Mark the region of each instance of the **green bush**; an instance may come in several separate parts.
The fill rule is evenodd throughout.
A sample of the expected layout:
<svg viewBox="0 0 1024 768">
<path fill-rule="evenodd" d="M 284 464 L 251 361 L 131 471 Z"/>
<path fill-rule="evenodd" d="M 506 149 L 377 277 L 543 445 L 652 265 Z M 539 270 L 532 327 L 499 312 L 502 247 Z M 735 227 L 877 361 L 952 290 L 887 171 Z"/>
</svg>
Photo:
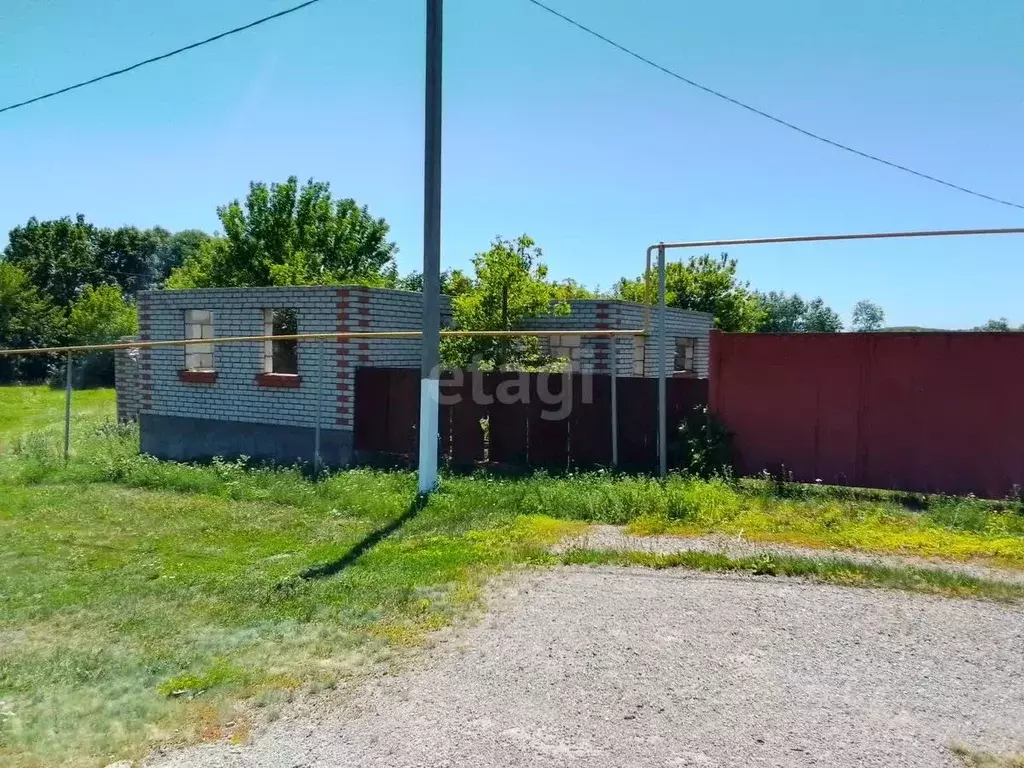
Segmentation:
<svg viewBox="0 0 1024 768">
<path fill-rule="evenodd" d="M 669 445 L 669 460 L 671 465 L 692 476 L 704 478 L 719 477 L 731 477 L 733 472 L 733 434 L 717 416 L 705 405 L 695 407 L 688 416 L 678 427 L 674 438 Z"/>
</svg>

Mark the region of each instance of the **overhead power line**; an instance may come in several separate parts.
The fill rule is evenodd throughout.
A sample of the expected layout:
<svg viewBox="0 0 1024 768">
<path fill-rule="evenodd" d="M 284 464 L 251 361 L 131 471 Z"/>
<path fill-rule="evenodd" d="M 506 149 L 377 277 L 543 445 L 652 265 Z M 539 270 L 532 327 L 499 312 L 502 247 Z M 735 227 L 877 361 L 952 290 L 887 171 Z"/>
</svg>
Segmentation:
<svg viewBox="0 0 1024 768">
<path fill-rule="evenodd" d="M 206 45 L 296 12 L 317 3 L 322 0 L 308 0 L 299 4 L 240 26 L 225 31 L 210 37 L 116 70 L 19 102 L 14 103 L 0 108 L 0 113 L 6 112 L 61 95 L 132 71 Z"/>
<path fill-rule="evenodd" d="M 1024 205 L 992 196 L 973 190 L 858 149 L 813 132 L 748 104 L 712 88 L 692 80 L 671 69 L 604 35 L 538 0 L 526 1 L 628 55 L 688 85 L 810 138 L 863 158 L 970 195 L 1007 206 L 1024 210 Z"/>
<path fill-rule="evenodd" d="M 1018 209 L 1024 210 L 1024 205 L 976 191 L 858 149 L 803 128 L 792 123 L 688 78 L 613 40 L 582 23 L 537 0 L 526 1 L 628 55 L 688 85 L 810 138 L 855 155 L 975 197 Z M 220 40 L 298 11 L 321 2 L 321 0 L 307 0 L 296 5 L 204 39 L 133 64 L 32 98 L 0 107 L 0 113 L 11 111 L 125 74 L 129 72 Z"/>
</svg>

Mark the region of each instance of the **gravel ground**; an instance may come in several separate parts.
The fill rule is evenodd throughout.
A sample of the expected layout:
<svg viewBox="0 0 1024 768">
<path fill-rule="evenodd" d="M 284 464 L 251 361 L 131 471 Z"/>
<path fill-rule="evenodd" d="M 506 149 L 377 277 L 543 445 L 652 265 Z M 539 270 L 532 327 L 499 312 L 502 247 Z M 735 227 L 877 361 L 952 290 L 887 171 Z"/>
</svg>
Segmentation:
<svg viewBox="0 0 1024 768">
<path fill-rule="evenodd" d="M 813 766 L 873 768 L 957 766 L 947 747 L 956 742 L 990 752 L 1007 752 L 1024 744 L 1024 609 L 880 590 L 832 587 L 795 580 L 620 568 L 563 568 L 520 576 L 494 598 L 492 609 L 476 626 L 455 633 L 420 660 L 416 671 L 377 679 L 346 701 L 325 698 L 317 711 L 277 721 L 244 746 L 205 746 L 159 756 L 148 764 L 165 768 L 264 766 L 268 768 L 456 766 Z"/>
<path fill-rule="evenodd" d="M 636 536 L 627 534 L 622 527 L 607 525 L 594 525 L 582 536 L 569 539 L 557 547 L 557 551 L 578 548 L 622 550 L 670 554 L 689 551 L 720 552 L 735 558 L 766 553 L 820 558 L 839 558 L 869 564 L 917 567 L 956 572 L 979 578 L 1024 584 L 1024 571 L 998 568 L 970 563 L 963 563 L 908 556 L 876 555 L 847 550 L 810 548 L 781 544 L 771 544 L 755 542 L 739 537 L 718 534 L 698 537 L 660 536 Z"/>
</svg>

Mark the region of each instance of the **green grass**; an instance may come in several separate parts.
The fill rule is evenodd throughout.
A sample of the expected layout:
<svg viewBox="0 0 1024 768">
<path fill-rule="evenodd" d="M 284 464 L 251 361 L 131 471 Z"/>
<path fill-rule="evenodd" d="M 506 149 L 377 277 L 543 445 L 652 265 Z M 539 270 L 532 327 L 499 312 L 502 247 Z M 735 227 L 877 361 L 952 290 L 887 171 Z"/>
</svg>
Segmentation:
<svg viewBox="0 0 1024 768">
<path fill-rule="evenodd" d="M 896 554 L 977 562 L 1024 570 L 1024 512 L 1013 503 L 999 504 L 972 498 L 921 497 L 916 501 L 923 509 L 908 509 L 898 498 L 880 495 L 874 500 L 847 497 L 846 492 L 816 493 L 811 486 L 807 495 L 779 497 L 771 483 L 746 481 L 737 485 L 719 481 L 704 483 L 683 481 L 668 485 L 665 504 L 632 518 L 628 530 L 637 535 L 661 534 L 691 536 L 714 532 L 742 536 L 755 541 L 783 543 L 819 548 L 837 548 L 884 554 Z"/>
<path fill-rule="evenodd" d="M 739 558 L 696 553 L 666 556 L 576 550 L 553 556 L 550 545 L 594 522 L 629 524 L 644 532 L 740 532 L 755 538 L 995 561 L 1022 567 L 1024 528 L 1015 512 L 972 500 L 926 499 L 924 513 L 907 511 L 895 497 L 843 498 L 816 489 L 800 495 L 765 483 L 705 482 L 676 477 L 666 482 L 604 474 L 516 479 L 447 476 L 426 505 L 417 504 L 413 474 L 350 470 L 315 484 L 293 469 L 255 469 L 227 461 L 201 467 L 161 462 L 138 455 L 136 430 L 112 424 L 113 400 L 109 392 L 75 393 L 71 462 L 62 462 L 62 394 L 28 387 L 0 390 L 0 438 L 8 448 L 0 457 L 0 761 L 21 768 L 40 765 L 99 766 L 124 757 L 139 757 L 155 745 L 245 735 L 252 717 L 301 691 L 316 691 L 352 680 L 475 610 L 488 577 L 509 569 L 570 563 L 674 567 L 798 576 L 839 584 L 888 587 L 955 596 L 1007 600 L 1023 597 L 1018 587 L 932 571 L 777 557 Z"/>
<path fill-rule="evenodd" d="M 543 547 L 571 528 L 566 522 L 494 512 L 485 528 L 471 530 L 442 503 L 430 505 L 398 531 L 328 578 L 303 578 L 303 573 L 340 561 L 360 540 L 407 511 L 415 490 L 410 476 L 351 472 L 294 499 L 296 504 L 139 489 L 107 484 L 71 485 L 62 483 L 0 488 L 6 499 L 0 520 L 3 618 L 0 622 L 0 687 L 9 717 L 4 723 L 0 743 L 16 763 L 32 764 L 33 753 L 62 764 L 100 764 L 152 740 L 191 740 L 241 717 L 230 704 L 270 688 L 289 690 L 312 685 L 332 685 L 388 655 L 388 649 L 420 643 L 426 632 L 449 624 L 477 601 L 481 584 L 495 570 L 550 558 Z"/>
<path fill-rule="evenodd" d="M 21 433 L 43 431 L 55 436 L 63 435 L 64 391 L 43 386 L 0 387 L 0 453 L 8 450 L 10 441 Z M 113 413 L 115 400 L 113 391 L 108 389 L 96 389 L 73 392 L 73 410 L 76 418 L 90 420 Z"/>
<path fill-rule="evenodd" d="M 1024 768 L 1024 754 L 1008 755 L 995 755 L 976 751 L 961 745 L 954 745 L 951 750 L 967 768 Z"/>
<path fill-rule="evenodd" d="M 839 558 L 816 559 L 767 553 L 755 556 L 733 557 L 720 553 L 693 551 L 669 554 L 635 551 L 596 550 L 583 548 L 571 549 L 561 554 L 560 561 L 567 565 L 606 565 L 637 566 L 655 569 L 680 568 L 710 572 L 736 572 L 757 575 L 795 577 L 844 586 L 885 588 L 954 597 L 984 599 L 1005 602 L 1018 602 L 1024 599 L 1024 585 L 976 578 L 955 572 L 913 567 L 892 567 Z"/>
</svg>

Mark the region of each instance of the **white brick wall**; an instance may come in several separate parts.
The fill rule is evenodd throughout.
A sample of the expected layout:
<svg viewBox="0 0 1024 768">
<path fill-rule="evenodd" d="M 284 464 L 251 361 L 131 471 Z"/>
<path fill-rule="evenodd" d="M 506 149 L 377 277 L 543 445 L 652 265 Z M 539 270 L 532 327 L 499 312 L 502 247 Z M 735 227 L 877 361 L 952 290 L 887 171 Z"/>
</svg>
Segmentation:
<svg viewBox="0 0 1024 768">
<path fill-rule="evenodd" d="M 642 329 L 644 325 L 644 304 L 610 300 L 572 300 L 570 304 L 571 314 L 567 316 L 551 316 L 531 320 L 528 328 L 550 330 L 577 330 L 607 328 L 623 330 Z M 698 377 L 708 377 L 709 343 L 713 320 L 711 314 L 668 308 L 666 350 L 668 357 L 668 369 L 671 375 L 677 339 L 682 337 L 695 338 L 694 362 L 695 372 Z M 609 373 L 612 340 L 590 337 L 582 340 L 580 372 Z M 634 376 L 634 339 L 626 336 L 615 338 L 616 362 L 619 376 Z M 651 330 L 645 340 L 645 376 L 654 377 L 658 374 L 656 333 L 657 327 L 657 308 L 651 307 Z"/>
<path fill-rule="evenodd" d="M 671 308 L 667 308 L 666 313 L 667 318 L 666 349 L 668 370 L 671 376 L 675 354 L 677 338 L 695 338 L 694 361 L 695 372 L 698 377 L 706 378 L 709 373 L 709 357 L 710 333 L 713 327 L 713 317 L 710 313 L 693 312 Z M 656 336 L 658 328 L 658 307 L 651 307 L 650 316 L 650 331 L 645 342 L 645 376 L 655 378 L 658 374 L 657 341 Z M 619 320 L 623 328 L 642 328 L 644 321 L 644 305 L 627 302 L 615 302 L 619 308 Z"/>
<path fill-rule="evenodd" d="M 133 393 L 129 367 L 122 358 L 118 376 L 119 401 L 124 391 L 123 414 L 133 409 L 159 415 L 298 426 L 315 426 L 319 401 L 320 425 L 349 430 L 353 428 L 355 369 L 360 366 L 417 368 L 420 364 L 420 339 L 353 339 L 300 342 L 298 353 L 298 388 L 267 387 L 256 380 L 263 371 L 263 345 L 259 342 L 218 344 L 214 352 L 215 382 L 182 381 L 179 374 L 186 366 L 183 346 L 139 351 L 137 396 Z M 264 309 L 288 308 L 296 310 L 299 334 L 341 331 L 405 331 L 422 329 L 422 293 L 355 287 L 315 287 L 296 287 L 143 292 L 139 294 L 140 340 L 176 340 L 184 337 L 184 312 L 191 309 L 212 310 L 216 337 L 262 335 Z M 580 300 L 571 302 L 572 314 L 535 319 L 528 327 L 539 330 L 640 329 L 643 325 L 643 305 L 616 301 Z M 695 337 L 695 364 L 697 375 L 707 376 L 711 315 L 669 309 L 666 351 L 671 369 L 676 337 Z M 612 340 L 589 337 L 580 341 L 580 371 L 597 373 L 609 372 Z M 618 375 L 633 376 L 634 337 L 616 338 Z M 646 376 L 657 375 L 654 335 L 646 337 Z M 451 324 L 450 301 L 442 296 L 442 328 Z"/>
<path fill-rule="evenodd" d="M 263 372 L 263 344 L 256 342 L 217 345 L 214 353 L 215 383 L 181 382 L 178 372 L 185 368 L 184 347 L 157 348 L 140 353 L 141 411 L 161 415 L 299 426 L 315 426 L 319 376 L 321 425 L 351 430 L 354 372 L 355 366 L 417 367 L 420 361 L 420 340 L 396 340 L 332 340 L 299 342 L 298 359 L 299 388 L 270 387 L 257 384 L 257 375 Z M 422 294 L 402 291 L 317 287 L 264 288 L 142 292 L 139 297 L 140 337 L 144 340 L 170 340 L 184 338 L 184 312 L 189 309 L 208 309 L 214 312 L 214 330 L 217 337 L 263 335 L 263 310 L 270 308 L 296 309 L 299 334 L 339 331 L 421 330 Z M 442 319 L 451 319 L 446 300 L 442 304 Z"/>
<path fill-rule="evenodd" d="M 351 331 L 395 331 L 422 330 L 422 294 L 397 290 L 353 287 L 339 289 L 337 312 L 339 329 Z M 398 367 L 419 368 L 421 364 L 421 341 L 417 339 L 352 339 L 341 343 L 341 355 L 338 361 L 338 397 L 337 424 L 339 428 L 352 429 L 354 416 L 354 390 L 355 370 L 359 367 Z M 441 303 L 441 323 L 443 328 L 451 323 L 450 300 L 443 296 Z"/>
<path fill-rule="evenodd" d="M 141 405 L 140 376 L 138 350 L 127 350 L 123 349 L 114 351 L 114 362 L 117 416 L 118 421 L 137 421 Z M 117 342 L 130 342 L 137 341 L 137 337 L 122 337 Z"/>
<path fill-rule="evenodd" d="M 317 402 L 317 357 L 322 351 L 322 390 L 320 404 L 324 424 L 330 424 L 336 395 L 337 342 L 299 342 L 298 371 L 302 386 L 292 389 L 259 386 L 255 377 L 263 371 L 263 343 L 216 344 L 213 364 L 217 374 L 215 383 L 194 383 L 179 381 L 179 372 L 185 368 L 185 347 L 156 348 L 143 353 L 143 412 L 161 415 L 314 427 Z M 154 341 L 184 338 L 184 310 L 193 309 L 212 310 L 216 337 L 262 335 L 264 308 L 285 308 L 296 309 L 299 333 L 331 332 L 337 328 L 337 288 L 317 287 L 288 288 L 220 289 L 145 292 L 140 295 L 140 337 Z"/>
</svg>

